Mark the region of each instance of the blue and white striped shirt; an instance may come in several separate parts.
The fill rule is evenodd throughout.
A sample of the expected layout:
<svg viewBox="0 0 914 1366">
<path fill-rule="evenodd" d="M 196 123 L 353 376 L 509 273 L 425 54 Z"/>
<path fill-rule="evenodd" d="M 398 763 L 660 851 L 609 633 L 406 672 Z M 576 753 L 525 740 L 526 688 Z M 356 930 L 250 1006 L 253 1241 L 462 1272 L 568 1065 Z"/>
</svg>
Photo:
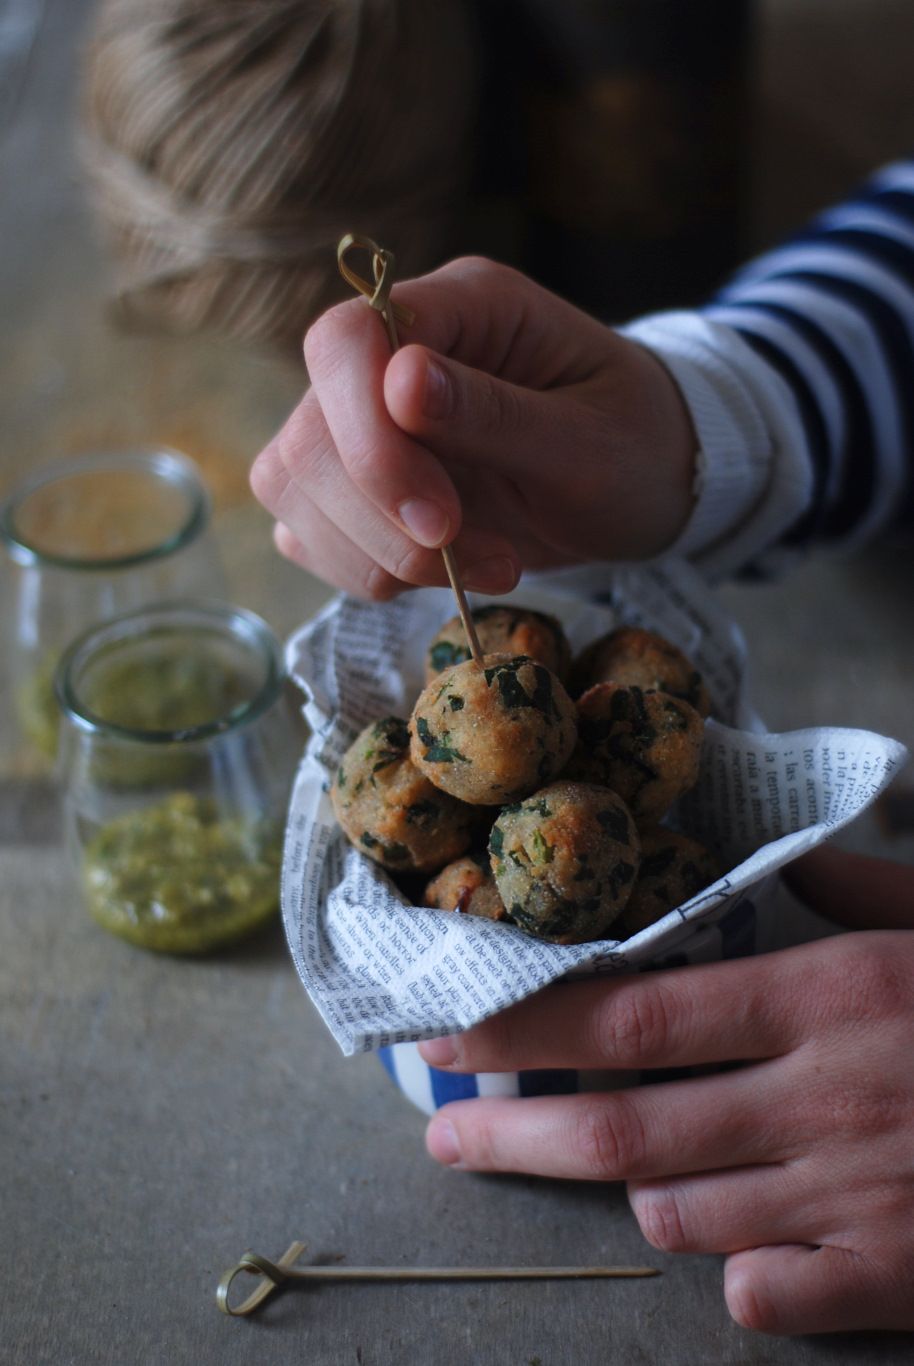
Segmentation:
<svg viewBox="0 0 914 1366">
<path fill-rule="evenodd" d="M 678 381 L 692 414 L 700 445 L 698 498 L 691 522 L 674 550 L 691 556 L 713 576 L 748 568 L 771 573 L 817 543 L 848 550 L 900 525 L 914 528 L 914 160 L 889 165 L 869 180 L 847 201 L 818 215 L 802 232 L 745 266 L 702 311 L 660 314 L 637 321 L 622 331 L 654 352 Z"/>
</svg>

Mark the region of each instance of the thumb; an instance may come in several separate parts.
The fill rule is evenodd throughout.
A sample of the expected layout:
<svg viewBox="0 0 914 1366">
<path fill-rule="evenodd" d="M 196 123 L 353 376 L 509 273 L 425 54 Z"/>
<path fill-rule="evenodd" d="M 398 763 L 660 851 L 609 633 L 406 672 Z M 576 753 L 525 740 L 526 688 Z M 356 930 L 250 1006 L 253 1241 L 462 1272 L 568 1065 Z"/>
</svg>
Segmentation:
<svg viewBox="0 0 914 1366">
<path fill-rule="evenodd" d="M 407 434 L 425 443 L 439 455 L 497 468 L 508 474 L 529 473 L 537 468 L 536 451 L 566 448 L 575 439 L 575 425 L 585 425 L 585 409 L 571 401 L 557 402 L 555 393 L 545 394 L 509 382 L 416 344 L 401 349 L 391 360 L 384 376 L 384 399 L 391 418 Z"/>
</svg>

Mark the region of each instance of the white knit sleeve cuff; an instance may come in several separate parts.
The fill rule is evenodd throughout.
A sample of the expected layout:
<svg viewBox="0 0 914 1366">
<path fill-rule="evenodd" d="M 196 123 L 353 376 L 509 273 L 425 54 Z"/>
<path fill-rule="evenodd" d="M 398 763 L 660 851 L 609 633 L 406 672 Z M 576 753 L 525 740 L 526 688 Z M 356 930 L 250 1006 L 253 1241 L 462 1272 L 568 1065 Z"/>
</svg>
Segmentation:
<svg viewBox="0 0 914 1366">
<path fill-rule="evenodd" d="M 679 387 L 691 415 L 698 443 L 695 505 L 686 527 L 669 553 L 692 559 L 710 577 L 721 577 L 760 557 L 807 508 L 812 489 L 811 467 L 802 423 L 793 394 L 782 378 L 730 327 L 694 312 L 671 312 L 648 316 L 619 329 L 621 334 L 646 348 L 662 363 Z M 773 556 L 766 568 L 777 569 L 777 559 Z"/>
</svg>

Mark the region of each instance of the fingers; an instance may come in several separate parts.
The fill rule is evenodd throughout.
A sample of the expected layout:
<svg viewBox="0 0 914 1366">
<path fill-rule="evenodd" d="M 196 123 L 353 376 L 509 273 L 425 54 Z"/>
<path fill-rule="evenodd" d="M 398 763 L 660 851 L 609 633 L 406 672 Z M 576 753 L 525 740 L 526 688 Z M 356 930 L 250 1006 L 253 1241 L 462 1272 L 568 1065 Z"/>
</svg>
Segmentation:
<svg viewBox="0 0 914 1366">
<path fill-rule="evenodd" d="M 339 458 L 354 487 L 410 539 L 425 547 L 438 548 L 453 541 L 461 525 L 461 507 L 455 487 L 438 460 L 426 448 L 403 433 L 389 416 L 383 397 L 383 376 L 390 358 L 389 340 L 376 315 L 359 299 L 330 310 L 311 327 L 305 341 L 305 355 L 313 387 Z"/>
<path fill-rule="evenodd" d="M 796 893 L 824 915 L 854 929 L 914 929 L 914 868 L 885 860 L 862 856 L 822 846 L 790 865 L 784 875 Z"/>
<path fill-rule="evenodd" d="M 250 476 L 255 495 L 286 529 L 277 542 L 285 555 L 322 577 L 328 574 L 337 585 L 359 596 L 381 600 L 406 586 L 446 584 L 447 580 L 439 552 L 421 547 L 394 525 L 348 478 L 313 392 L 308 393 L 279 434 L 256 459 Z M 517 568 L 514 547 L 499 533 L 475 526 L 464 530 L 454 547 L 468 588 L 491 593 L 505 592 L 516 582 Z"/>
<path fill-rule="evenodd" d="M 790 1335 L 874 1328 L 908 1330 L 914 1327 L 910 1283 L 900 1294 L 887 1275 L 862 1256 L 844 1248 L 832 1246 L 775 1245 L 740 1252 L 727 1260 L 723 1290 L 730 1313 L 740 1326 L 771 1334 Z"/>
<path fill-rule="evenodd" d="M 670 1253 L 731 1253 L 769 1243 L 780 1243 L 815 1236 L 814 1219 L 805 1207 L 807 1194 L 794 1168 L 777 1163 L 697 1174 L 671 1180 L 631 1181 L 627 1189 L 632 1210 L 647 1241 L 658 1250 Z"/>
<path fill-rule="evenodd" d="M 596 416 L 567 393 L 559 404 L 554 396 L 519 387 L 478 368 L 470 367 L 412 344 L 392 358 L 384 376 L 384 396 L 388 412 L 400 429 L 427 445 L 441 457 L 498 469 L 510 476 L 532 482 L 541 480 L 562 450 L 582 451 L 599 441 Z"/>
<path fill-rule="evenodd" d="M 458 493 L 438 454 L 505 461 L 509 452 L 529 471 L 531 438 L 553 450 L 569 438 L 567 414 L 553 415 L 554 407 L 537 390 L 591 376 L 612 344 L 608 329 L 511 270 L 469 258 L 397 289 L 396 296 L 417 312 L 417 322 L 402 338 L 414 359 L 393 361 L 391 388 L 397 413 L 404 406 L 437 414 L 432 421 L 400 425 L 385 403 L 385 374 L 392 362 L 386 331 L 364 301 L 357 298 L 328 311 L 311 327 L 305 341 L 305 355 L 314 390 L 340 460 L 352 484 L 393 524 L 419 544 L 433 549 L 452 542 L 461 524 L 462 514 Z M 429 352 L 407 345 L 412 339 L 435 346 L 440 353 L 455 353 L 451 387 L 434 384 L 436 370 L 423 363 Z M 429 447 L 423 437 L 440 438 L 443 430 L 453 437 L 449 445 Z M 482 434 L 488 439 L 484 451 L 477 450 Z M 580 417 L 596 426 L 596 417 Z"/>
<path fill-rule="evenodd" d="M 351 595 L 377 602 L 385 601 L 401 593 L 409 586 L 387 574 L 314 508 L 303 541 L 280 522 L 275 525 L 273 535 L 276 548 L 283 557 L 319 578 L 326 574 L 326 566 L 331 563 L 334 567 L 333 580 L 334 586 Z"/>
<path fill-rule="evenodd" d="M 479 1171 L 520 1171 L 543 1176 L 589 1180 L 618 1180 L 776 1161 L 791 1155 L 792 1131 L 771 1122 L 771 1084 L 763 1066 L 722 1075 L 606 1093 L 511 1099 L 484 1098 L 450 1104 L 432 1118 L 426 1134 L 430 1154 L 441 1163 Z"/>
<path fill-rule="evenodd" d="M 644 1069 L 770 1057 L 787 1051 L 802 1029 L 802 1010 L 783 1010 L 783 1001 L 792 1001 L 804 973 L 799 955 L 781 954 L 620 978 L 555 985 L 463 1034 L 418 1045 L 423 1058 L 433 1066 L 484 1072 L 563 1067 Z"/>
<path fill-rule="evenodd" d="M 469 366 L 481 368 L 506 380 L 540 389 L 587 379 L 612 340 L 605 326 L 517 271 L 481 257 L 466 257 L 451 261 L 428 275 L 394 286 L 393 297 L 415 311 L 415 325 L 400 330 L 401 346 L 418 343 Z"/>
</svg>

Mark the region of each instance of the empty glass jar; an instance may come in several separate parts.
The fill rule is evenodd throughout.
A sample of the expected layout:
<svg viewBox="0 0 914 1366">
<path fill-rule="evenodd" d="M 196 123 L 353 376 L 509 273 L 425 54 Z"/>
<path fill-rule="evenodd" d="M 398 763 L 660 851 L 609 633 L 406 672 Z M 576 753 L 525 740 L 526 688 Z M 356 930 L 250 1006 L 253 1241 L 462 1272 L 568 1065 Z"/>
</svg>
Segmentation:
<svg viewBox="0 0 914 1366">
<path fill-rule="evenodd" d="M 2 618 L 7 634 L 2 665 L 3 705 L 18 721 L 19 736 L 48 761 L 56 753 L 58 721 L 52 686 L 54 671 L 64 647 L 90 625 L 155 600 L 191 594 L 223 598 L 224 583 L 216 552 L 208 537 L 209 497 L 193 462 L 171 450 L 150 450 L 96 455 L 50 462 L 14 490 L 0 509 L 0 535 L 12 563 L 2 573 Z"/>
<path fill-rule="evenodd" d="M 63 719 L 60 747 L 66 829 L 88 909 L 99 925 L 142 947 L 177 953 L 205 952 L 245 936 L 276 914 L 286 805 L 301 738 L 286 696 L 280 645 L 264 622 L 250 612 L 220 604 L 187 602 L 155 605 L 92 629 L 65 651 L 54 682 Z"/>
</svg>

